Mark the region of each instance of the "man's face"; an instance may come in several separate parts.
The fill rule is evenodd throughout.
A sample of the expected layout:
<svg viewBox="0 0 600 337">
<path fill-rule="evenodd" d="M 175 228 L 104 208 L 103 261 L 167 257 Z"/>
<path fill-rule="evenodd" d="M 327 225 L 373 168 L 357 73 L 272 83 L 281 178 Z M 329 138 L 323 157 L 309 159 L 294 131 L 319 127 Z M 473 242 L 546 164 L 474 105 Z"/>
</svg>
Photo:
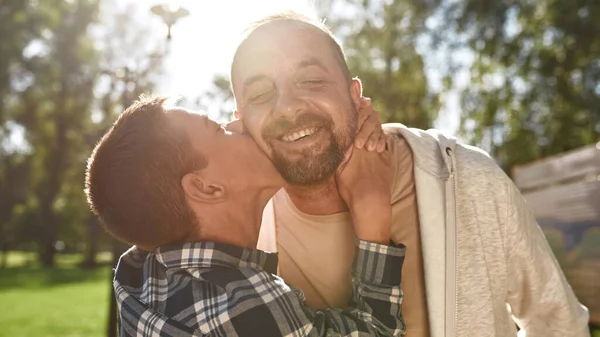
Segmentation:
<svg viewBox="0 0 600 337">
<path fill-rule="evenodd" d="M 239 115 L 245 127 L 257 143 L 270 158 L 286 181 L 294 185 L 310 185 L 317 184 L 331 177 L 343 159 L 344 153 L 352 143 L 356 133 L 358 100 L 360 96 L 360 85 L 356 82 L 349 83 L 345 77 L 339 59 L 324 33 L 309 24 L 291 21 L 277 21 L 256 29 L 241 45 L 233 65 L 232 82 Z"/>
<path fill-rule="evenodd" d="M 186 131 L 194 149 L 207 158 L 208 166 L 202 170 L 211 180 L 216 181 L 227 187 L 230 193 L 254 191 L 259 188 L 274 187 L 280 188 L 283 182 L 281 177 L 265 154 L 257 145 L 250 136 L 239 133 L 227 131 L 219 124 L 205 116 L 177 108 L 168 111 L 168 117 L 175 126 Z"/>
</svg>

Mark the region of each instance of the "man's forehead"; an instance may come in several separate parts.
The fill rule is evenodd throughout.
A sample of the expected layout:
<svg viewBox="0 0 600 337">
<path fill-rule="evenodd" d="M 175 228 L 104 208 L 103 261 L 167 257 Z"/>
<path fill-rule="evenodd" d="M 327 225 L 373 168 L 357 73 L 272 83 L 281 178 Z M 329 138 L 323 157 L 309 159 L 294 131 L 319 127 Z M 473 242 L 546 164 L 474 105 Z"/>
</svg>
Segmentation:
<svg viewBox="0 0 600 337">
<path fill-rule="evenodd" d="M 334 57 L 333 51 L 327 52 L 329 45 L 326 33 L 311 24 L 299 21 L 279 20 L 261 26 L 251 33 L 240 45 L 233 64 L 233 72 L 239 74 L 243 73 L 245 77 L 257 75 L 253 72 L 262 69 L 276 70 L 278 63 L 284 63 L 294 66 L 300 66 L 308 62 L 317 63 L 325 63 L 324 58 L 329 57 Z"/>
</svg>

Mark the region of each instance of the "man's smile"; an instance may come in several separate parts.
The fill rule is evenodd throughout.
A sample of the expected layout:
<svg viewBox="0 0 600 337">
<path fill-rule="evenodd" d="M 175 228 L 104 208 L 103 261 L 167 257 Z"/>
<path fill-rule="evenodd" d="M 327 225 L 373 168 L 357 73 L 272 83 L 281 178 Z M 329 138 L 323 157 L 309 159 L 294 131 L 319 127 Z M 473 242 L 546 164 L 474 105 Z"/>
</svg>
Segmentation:
<svg viewBox="0 0 600 337">
<path fill-rule="evenodd" d="M 321 128 L 313 127 L 307 127 L 297 131 L 292 131 L 288 132 L 281 137 L 280 139 L 285 142 L 292 142 L 297 141 L 306 137 L 308 137 L 312 135 L 320 129 Z"/>
<path fill-rule="evenodd" d="M 276 151 L 287 152 L 293 152 L 300 151 L 309 148 L 319 148 L 328 144 L 331 136 L 325 127 L 308 127 L 295 131 L 287 132 L 283 136 L 270 140 L 271 147 Z"/>
</svg>

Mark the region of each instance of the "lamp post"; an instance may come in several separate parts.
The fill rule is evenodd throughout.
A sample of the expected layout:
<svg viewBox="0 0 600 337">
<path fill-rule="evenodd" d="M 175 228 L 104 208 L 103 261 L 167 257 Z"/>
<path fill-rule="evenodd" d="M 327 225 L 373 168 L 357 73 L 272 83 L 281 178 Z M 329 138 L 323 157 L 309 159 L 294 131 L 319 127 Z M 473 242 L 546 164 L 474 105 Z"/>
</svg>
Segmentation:
<svg viewBox="0 0 600 337">
<path fill-rule="evenodd" d="M 163 21 L 163 22 L 167 27 L 167 41 L 171 41 L 171 29 L 174 24 L 180 19 L 185 17 L 189 15 L 189 11 L 181 6 L 174 4 L 159 4 L 151 7 L 151 12 L 160 17 Z"/>
<path fill-rule="evenodd" d="M 149 59 L 162 59 L 169 50 L 168 46 L 172 37 L 171 30 L 173 25 L 181 19 L 191 14 L 186 8 L 172 4 L 161 4 L 154 6 L 150 9 L 152 13 L 160 17 L 167 28 L 167 33 L 166 37 L 167 47 L 164 52 L 153 53 L 149 55 Z M 137 86 L 137 74 L 131 72 L 128 67 L 124 67 L 111 74 L 110 74 L 124 83 L 122 101 L 124 110 L 131 104 L 132 99 L 129 90 L 129 84 L 132 83 Z M 109 319 L 107 333 L 107 337 L 116 337 L 118 328 L 117 323 L 117 305 L 111 276 L 110 282 L 111 294 L 109 305 Z M 127 248 L 127 247 L 119 242 L 115 243 L 113 249 L 113 268 L 115 267 L 119 257 Z"/>
</svg>

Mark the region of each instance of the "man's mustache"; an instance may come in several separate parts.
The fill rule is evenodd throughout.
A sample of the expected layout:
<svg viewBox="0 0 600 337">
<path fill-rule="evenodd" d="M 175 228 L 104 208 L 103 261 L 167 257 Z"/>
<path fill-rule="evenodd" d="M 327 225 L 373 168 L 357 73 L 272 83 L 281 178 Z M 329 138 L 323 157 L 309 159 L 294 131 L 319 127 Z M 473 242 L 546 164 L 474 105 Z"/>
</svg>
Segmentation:
<svg viewBox="0 0 600 337">
<path fill-rule="evenodd" d="M 331 129 L 333 123 L 330 116 L 323 116 L 308 112 L 300 115 L 293 120 L 282 118 L 275 120 L 263 128 L 262 133 L 263 139 L 274 139 L 282 136 L 292 130 L 297 130 L 306 127 L 325 127 Z"/>
</svg>

